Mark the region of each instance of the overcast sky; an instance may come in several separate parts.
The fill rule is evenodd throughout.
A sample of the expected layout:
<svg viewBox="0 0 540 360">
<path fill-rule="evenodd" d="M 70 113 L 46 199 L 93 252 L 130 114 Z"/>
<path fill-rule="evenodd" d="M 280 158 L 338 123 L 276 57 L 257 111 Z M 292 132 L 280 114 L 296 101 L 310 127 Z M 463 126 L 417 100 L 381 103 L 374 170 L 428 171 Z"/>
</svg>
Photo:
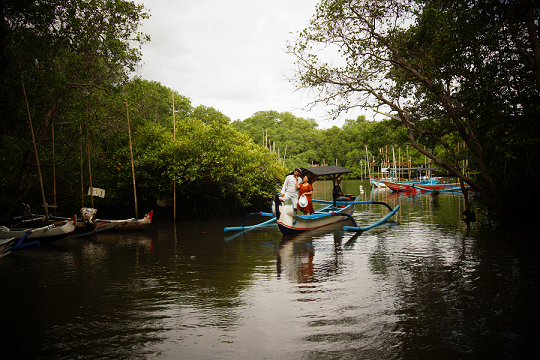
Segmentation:
<svg viewBox="0 0 540 360">
<path fill-rule="evenodd" d="M 157 81 L 189 98 L 194 106 L 203 105 L 217 109 L 233 120 L 243 120 L 258 111 L 273 110 L 280 112 L 288 111 L 299 117 L 315 119 L 321 128 L 327 128 L 334 125 L 341 126 L 345 118 L 354 118 L 365 113 L 359 110 L 334 121 L 329 121 L 322 106 L 309 111 L 303 110 L 310 101 L 307 92 L 294 91 L 294 85 L 287 80 L 294 70 L 294 58 L 286 53 L 287 40 L 294 41 L 297 32 L 307 27 L 319 0 L 137 0 L 150 10 L 151 18 L 144 21 L 141 31 L 151 36 L 151 41 L 142 46 L 143 64 L 138 73 L 144 79 Z"/>
</svg>

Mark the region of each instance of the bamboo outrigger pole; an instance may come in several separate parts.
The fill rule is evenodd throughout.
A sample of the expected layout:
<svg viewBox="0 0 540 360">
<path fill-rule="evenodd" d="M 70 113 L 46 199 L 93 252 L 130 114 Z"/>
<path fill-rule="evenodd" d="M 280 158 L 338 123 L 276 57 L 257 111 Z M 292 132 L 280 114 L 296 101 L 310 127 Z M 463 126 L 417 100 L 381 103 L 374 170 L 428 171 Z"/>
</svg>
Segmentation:
<svg viewBox="0 0 540 360">
<path fill-rule="evenodd" d="M 21 79 L 22 84 L 23 92 L 25 99 L 27 109 L 29 125 L 31 132 L 33 145 L 38 171 L 40 183 L 42 198 L 43 205 L 45 213 L 45 219 L 48 224 L 48 205 L 46 202 L 42 177 L 38 155 L 33 128 L 30 112 L 29 106 L 26 94 L 24 85 L 24 81 Z"/>
<path fill-rule="evenodd" d="M 138 211 L 137 196 L 136 192 L 135 173 L 134 168 L 133 153 L 132 148 L 131 135 L 129 119 L 129 112 L 127 99 L 125 99 L 126 105 L 127 122 L 128 126 L 128 133 L 130 149 L 131 163 L 132 171 L 133 185 L 134 191 L 135 211 L 135 218 L 137 221 L 138 217 Z"/>
</svg>

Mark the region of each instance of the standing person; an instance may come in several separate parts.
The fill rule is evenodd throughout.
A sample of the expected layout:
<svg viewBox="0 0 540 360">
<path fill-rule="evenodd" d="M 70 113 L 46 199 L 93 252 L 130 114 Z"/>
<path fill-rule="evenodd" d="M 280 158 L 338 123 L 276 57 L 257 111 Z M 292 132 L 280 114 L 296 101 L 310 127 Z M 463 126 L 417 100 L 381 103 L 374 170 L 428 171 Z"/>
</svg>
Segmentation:
<svg viewBox="0 0 540 360">
<path fill-rule="evenodd" d="M 333 190 L 333 206 L 336 207 L 336 201 L 339 200 L 346 200 L 340 186 L 341 182 L 341 178 L 339 177 L 338 177 L 334 185 Z"/>
<path fill-rule="evenodd" d="M 311 196 L 312 195 L 314 190 L 311 184 L 310 183 L 310 179 L 306 174 L 303 178 L 303 183 L 298 185 L 299 191 L 299 197 L 303 196 L 301 195 L 306 195 L 307 200 L 307 205 L 303 206 L 299 203 L 298 208 L 298 210 L 301 210 L 305 215 L 309 215 L 314 212 Z"/>
<path fill-rule="evenodd" d="M 299 195 L 299 190 L 297 187 L 298 184 L 302 182 L 300 176 L 302 171 L 297 167 L 292 174 L 287 176 L 282 187 L 280 195 L 279 200 L 284 203 L 286 201 L 290 199 L 293 204 L 293 208 L 296 209 L 297 207 Z"/>
</svg>

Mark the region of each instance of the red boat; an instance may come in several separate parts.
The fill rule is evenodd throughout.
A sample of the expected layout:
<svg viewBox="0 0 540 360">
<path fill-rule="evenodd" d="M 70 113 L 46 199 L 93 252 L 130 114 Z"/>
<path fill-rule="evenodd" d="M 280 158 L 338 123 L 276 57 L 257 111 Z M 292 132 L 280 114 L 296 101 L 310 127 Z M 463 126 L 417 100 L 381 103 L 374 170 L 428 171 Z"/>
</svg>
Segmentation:
<svg viewBox="0 0 540 360">
<path fill-rule="evenodd" d="M 400 192 L 414 192 L 419 191 L 423 192 L 436 190 L 443 191 L 460 191 L 461 187 L 460 183 L 440 183 L 432 184 L 428 183 L 424 184 L 400 183 L 397 183 L 384 180 L 381 180 L 385 185 L 393 191 Z"/>
<path fill-rule="evenodd" d="M 399 183 L 393 182 L 386 180 L 379 180 L 390 189 L 395 192 L 416 192 L 417 190 L 418 189 L 414 188 L 412 184 L 406 183 Z"/>
</svg>

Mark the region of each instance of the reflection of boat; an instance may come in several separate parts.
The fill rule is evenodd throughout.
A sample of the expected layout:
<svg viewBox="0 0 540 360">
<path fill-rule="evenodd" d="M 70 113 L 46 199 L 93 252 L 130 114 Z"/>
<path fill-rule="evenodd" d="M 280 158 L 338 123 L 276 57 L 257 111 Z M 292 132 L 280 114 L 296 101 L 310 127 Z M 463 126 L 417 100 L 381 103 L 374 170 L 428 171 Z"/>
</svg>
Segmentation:
<svg viewBox="0 0 540 360">
<path fill-rule="evenodd" d="M 76 216 L 74 216 L 66 221 L 58 222 L 38 228 L 16 228 L 10 229 L 4 228 L 4 231 L 0 231 L 0 239 L 5 239 L 13 237 L 15 238 L 16 242 L 11 249 L 13 251 L 29 246 L 53 242 L 64 238 L 71 234 L 75 230 L 76 224 Z"/>
<path fill-rule="evenodd" d="M 313 242 L 318 242 L 322 240 L 323 244 L 331 244 L 334 246 L 341 243 L 342 239 L 346 233 L 339 224 L 333 224 L 325 227 L 319 228 L 293 235 L 283 235 L 282 239 L 279 245 L 276 262 L 278 277 L 283 274 L 293 281 L 300 283 L 310 283 L 318 281 L 317 276 L 329 276 L 328 270 L 333 267 L 337 270 L 337 267 L 340 261 L 336 261 L 333 257 L 327 260 L 321 258 L 317 262 L 326 270 L 323 272 L 318 272 L 315 260 L 316 250 L 319 254 L 323 254 L 328 249 L 325 245 L 322 249 L 317 249 Z M 330 253 L 334 256 L 339 253 L 331 249 Z M 351 238 L 358 236 L 358 234 L 354 234 Z"/>
<path fill-rule="evenodd" d="M 140 246 L 149 252 L 153 252 L 153 239 L 145 232 L 135 232 L 131 233 L 127 232 L 119 232 L 114 231 L 110 232 L 102 233 L 93 237 L 92 236 L 92 241 L 96 242 L 100 244 L 104 244 L 116 246 L 131 246 L 135 245 Z"/>
<path fill-rule="evenodd" d="M 417 193 L 416 191 L 410 192 L 405 192 L 401 191 L 397 192 L 392 191 L 392 192 L 387 193 L 386 197 L 387 199 L 404 198 L 410 198 L 415 197 L 419 195 L 423 195 L 424 194 L 419 191 Z"/>
</svg>

